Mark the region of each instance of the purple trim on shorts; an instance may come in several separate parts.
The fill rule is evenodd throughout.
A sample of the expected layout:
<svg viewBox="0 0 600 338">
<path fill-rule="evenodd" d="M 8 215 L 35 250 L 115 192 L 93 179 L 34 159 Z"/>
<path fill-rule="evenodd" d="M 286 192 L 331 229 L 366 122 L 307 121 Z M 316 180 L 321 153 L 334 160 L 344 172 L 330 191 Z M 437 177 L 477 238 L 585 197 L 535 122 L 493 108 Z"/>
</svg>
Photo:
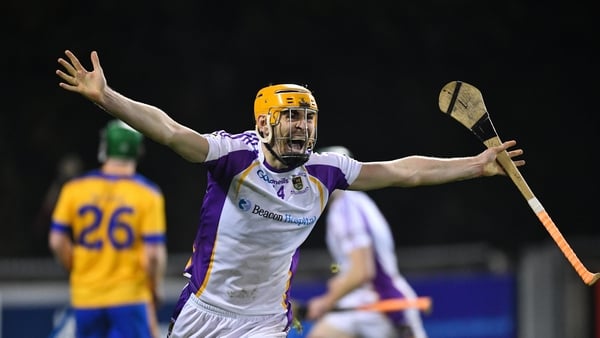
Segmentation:
<svg viewBox="0 0 600 338">
<path fill-rule="evenodd" d="M 171 317 L 171 323 L 174 323 L 177 318 L 179 315 L 183 307 L 190 296 L 190 295 L 194 293 L 190 284 L 188 283 L 183 289 L 177 302 L 173 310 Z"/>
</svg>

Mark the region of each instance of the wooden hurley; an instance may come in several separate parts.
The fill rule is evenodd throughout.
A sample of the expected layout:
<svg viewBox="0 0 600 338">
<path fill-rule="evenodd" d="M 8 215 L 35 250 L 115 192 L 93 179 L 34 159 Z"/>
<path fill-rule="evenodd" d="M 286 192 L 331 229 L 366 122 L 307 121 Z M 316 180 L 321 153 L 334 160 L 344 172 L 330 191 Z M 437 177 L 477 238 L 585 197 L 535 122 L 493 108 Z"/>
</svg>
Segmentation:
<svg viewBox="0 0 600 338">
<path fill-rule="evenodd" d="M 459 81 L 452 81 L 444 86 L 439 95 L 439 107 L 441 111 L 449 115 L 474 133 L 488 148 L 501 145 L 502 143 L 493 125 L 484 103 L 481 92 L 475 87 L 467 83 Z M 565 239 L 540 202 L 535 196 L 506 150 L 497 155 L 497 160 L 514 183 L 567 259 L 582 279 L 588 285 L 593 285 L 600 277 L 600 273 L 592 273 L 582 263 Z"/>
</svg>

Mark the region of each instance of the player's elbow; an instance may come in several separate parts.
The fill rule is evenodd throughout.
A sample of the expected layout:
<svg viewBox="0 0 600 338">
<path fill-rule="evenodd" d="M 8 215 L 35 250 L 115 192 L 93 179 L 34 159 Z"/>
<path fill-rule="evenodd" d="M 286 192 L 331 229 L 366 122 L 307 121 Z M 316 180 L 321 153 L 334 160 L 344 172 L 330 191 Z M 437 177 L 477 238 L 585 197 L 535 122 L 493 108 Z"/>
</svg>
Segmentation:
<svg viewBox="0 0 600 338">
<path fill-rule="evenodd" d="M 164 244 L 146 244 L 145 247 L 146 262 L 145 266 L 147 266 L 148 274 L 152 276 L 161 277 L 164 273 L 166 265 L 167 259 L 167 253 L 166 248 Z"/>
<path fill-rule="evenodd" d="M 61 248 L 64 247 L 66 238 L 63 234 L 55 231 L 51 231 L 49 235 L 48 240 L 48 245 L 51 252 L 55 254 L 59 252 L 60 252 Z"/>
<path fill-rule="evenodd" d="M 198 163 L 205 161 L 208 151 L 208 141 L 200 134 L 182 125 L 177 124 L 170 127 L 168 135 L 165 136 L 164 140 L 164 144 L 171 148 L 174 151 L 189 162 Z"/>
<path fill-rule="evenodd" d="M 364 283 L 372 281 L 375 277 L 375 269 L 373 268 L 371 269 L 368 268 L 364 269 L 362 276 L 362 282 Z"/>
<path fill-rule="evenodd" d="M 59 263 L 68 271 L 70 271 L 72 266 L 72 244 L 71 239 L 67 234 L 57 231 L 51 231 L 49 235 L 49 239 L 48 241 L 49 247 L 52 253 Z"/>
<path fill-rule="evenodd" d="M 371 282 L 375 277 L 375 271 L 374 267 L 372 270 L 368 265 L 364 266 L 360 269 L 356 269 L 353 273 L 353 278 L 354 282 L 356 285 L 360 285 Z"/>
</svg>

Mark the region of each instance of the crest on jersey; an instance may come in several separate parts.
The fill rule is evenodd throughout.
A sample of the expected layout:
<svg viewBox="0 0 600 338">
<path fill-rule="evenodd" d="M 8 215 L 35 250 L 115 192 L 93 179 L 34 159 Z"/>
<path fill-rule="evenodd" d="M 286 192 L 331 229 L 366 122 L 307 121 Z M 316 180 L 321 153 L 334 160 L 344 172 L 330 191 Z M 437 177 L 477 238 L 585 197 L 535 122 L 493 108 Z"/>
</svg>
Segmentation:
<svg viewBox="0 0 600 338">
<path fill-rule="evenodd" d="M 301 190 L 304 188 L 303 183 L 303 182 L 300 176 L 294 176 L 292 179 L 293 187 L 297 190 Z"/>
</svg>

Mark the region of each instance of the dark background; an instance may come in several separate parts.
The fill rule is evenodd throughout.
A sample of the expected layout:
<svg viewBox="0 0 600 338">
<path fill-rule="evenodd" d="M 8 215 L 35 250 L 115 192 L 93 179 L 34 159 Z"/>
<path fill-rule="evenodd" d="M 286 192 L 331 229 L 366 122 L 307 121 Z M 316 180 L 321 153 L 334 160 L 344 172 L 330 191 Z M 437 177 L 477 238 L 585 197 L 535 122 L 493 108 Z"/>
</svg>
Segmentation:
<svg viewBox="0 0 600 338">
<path fill-rule="evenodd" d="M 40 206 L 54 177 L 59 159 L 67 153 L 80 154 L 87 170 L 96 167 L 98 132 L 111 117 L 85 99 L 58 88 L 57 59 L 69 48 L 90 69 L 89 52 L 97 50 L 110 86 L 132 98 L 161 107 L 178 121 L 204 133 L 222 129 L 234 133 L 253 128 L 253 98 L 258 89 L 270 83 L 305 83 L 314 91 L 320 110 L 318 146 L 342 144 L 351 149 L 359 160 L 386 160 L 408 155 L 461 156 L 478 154 L 485 147 L 470 131 L 439 111 L 437 100 L 441 86 L 456 79 L 479 87 L 498 133 L 503 140 L 516 139 L 524 150 L 527 163 L 520 171 L 566 238 L 599 236 L 595 218 L 598 184 L 596 169 L 598 116 L 598 13 L 587 7 L 562 3 L 529 3 L 521 1 L 369 1 L 363 2 L 319 0 L 266 2 L 142 1 L 11 1 L 4 2 L 1 22 L 3 86 L 0 131 L 0 217 L 1 223 L 0 256 L 48 256 L 45 222 L 40 223 Z M 533 243 L 550 238 L 515 186 L 503 176 L 437 186 L 408 189 L 386 189 L 370 192 L 390 220 L 398 246 L 430 245 L 481 241 L 513 253 Z M 148 140 L 139 171 L 160 184 L 166 196 L 170 252 L 187 252 L 191 247 L 205 186 L 205 172 L 202 166 L 188 163 L 167 148 Z M 319 224 L 306 246 L 323 247 L 323 227 Z"/>
</svg>

